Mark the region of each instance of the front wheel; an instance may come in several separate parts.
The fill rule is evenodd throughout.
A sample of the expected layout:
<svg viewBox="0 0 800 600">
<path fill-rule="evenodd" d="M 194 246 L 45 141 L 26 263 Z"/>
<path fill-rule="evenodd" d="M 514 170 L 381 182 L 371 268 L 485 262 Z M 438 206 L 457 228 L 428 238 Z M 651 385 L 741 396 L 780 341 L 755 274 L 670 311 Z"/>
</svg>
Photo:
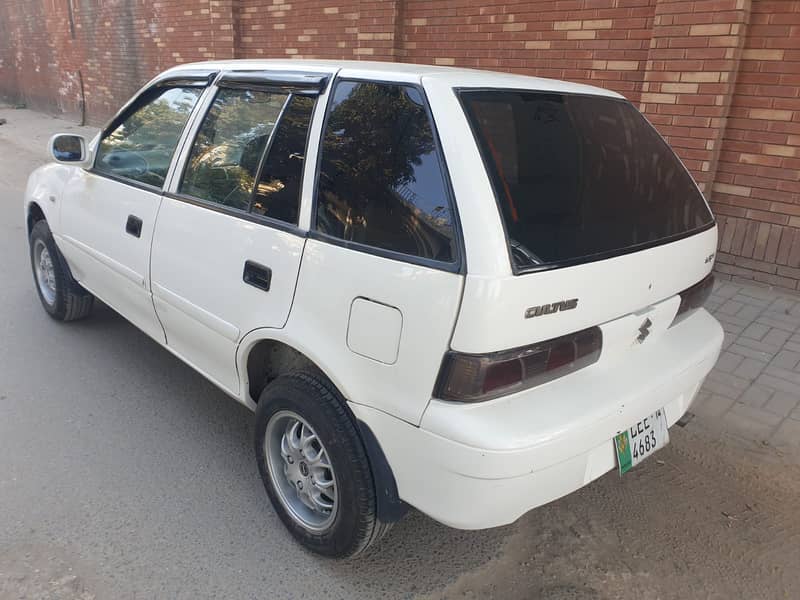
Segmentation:
<svg viewBox="0 0 800 600">
<path fill-rule="evenodd" d="M 86 317 L 91 312 L 94 297 L 74 280 L 64 259 L 55 243 L 46 221 L 40 220 L 34 224 L 29 238 L 31 263 L 37 292 L 44 309 L 52 318 L 62 321 L 69 321 Z"/>
<path fill-rule="evenodd" d="M 267 492 L 280 518 L 297 540 L 313 552 L 332 557 L 347 557 L 359 554 L 385 534 L 390 525 L 378 520 L 375 487 L 366 451 L 343 399 L 334 386 L 324 377 L 304 372 L 281 376 L 269 384 L 261 393 L 256 414 L 255 449 L 260 473 Z"/>
</svg>

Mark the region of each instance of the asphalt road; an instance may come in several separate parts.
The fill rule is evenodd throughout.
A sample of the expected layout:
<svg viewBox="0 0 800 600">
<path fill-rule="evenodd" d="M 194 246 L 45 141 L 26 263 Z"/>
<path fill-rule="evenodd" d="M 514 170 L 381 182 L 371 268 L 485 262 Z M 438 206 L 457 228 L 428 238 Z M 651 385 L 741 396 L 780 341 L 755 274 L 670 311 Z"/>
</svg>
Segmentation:
<svg viewBox="0 0 800 600">
<path fill-rule="evenodd" d="M 347 563 L 321 559 L 302 550 L 285 531 L 265 495 L 252 453 L 252 415 L 103 305 L 86 321 L 61 325 L 44 315 L 34 290 L 21 208 L 26 175 L 45 159 L 46 136 L 65 124 L 25 111 L 0 110 L 9 123 L 0 127 L 0 553 L 0 600 L 21 598 L 71 600 L 161 598 L 325 598 L 497 598 L 510 599 L 799 597 L 800 522 L 797 518 L 798 466 L 759 446 L 729 446 L 701 431 L 674 430 L 671 444 L 654 461 L 621 479 L 613 472 L 580 491 L 528 515 L 509 527 L 481 532 L 463 532 L 447 528 L 412 510 L 368 556 Z"/>
<path fill-rule="evenodd" d="M 361 561 L 339 562 L 318 558 L 302 550 L 285 531 L 271 506 L 259 478 L 252 448 L 252 415 L 110 309 L 100 305 L 86 321 L 64 324 L 49 319 L 41 308 L 33 286 L 21 205 L 27 174 L 44 160 L 45 131 L 62 124 L 26 111 L 2 111 L 9 121 L 0 131 L 0 313 L 0 569 L 54 569 L 57 577 L 77 577 L 64 587 L 64 598 L 74 589 L 99 598 L 349 598 L 401 597 L 432 590 L 492 557 L 502 542 L 503 530 L 471 534 L 448 529 L 415 512 L 398 525 L 376 551 Z M 20 587 L 23 598 L 39 585 L 31 575 Z M 36 140 L 21 138 L 35 132 Z"/>
</svg>

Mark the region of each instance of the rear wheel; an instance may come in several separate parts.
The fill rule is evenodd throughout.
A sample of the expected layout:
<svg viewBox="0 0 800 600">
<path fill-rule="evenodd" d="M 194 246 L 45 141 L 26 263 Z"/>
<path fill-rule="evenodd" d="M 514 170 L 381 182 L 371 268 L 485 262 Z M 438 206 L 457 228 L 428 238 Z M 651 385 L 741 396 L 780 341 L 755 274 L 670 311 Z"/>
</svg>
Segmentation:
<svg viewBox="0 0 800 600">
<path fill-rule="evenodd" d="M 36 289 L 43 307 L 52 318 L 63 321 L 75 320 L 86 317 L 91 311 L 94 297 L 73 279 L 65 262 L 54 241 L 46 221 L 40 220 L 35 223 L 30 234 L 30 256 Z"/>
<path fill-rule="evenodd" d="M 267 492 L 280 518 L 297 540 L 310 550 L 331 557 L 347 557 L 359 554 L 384 535 L 390 526 L 378 520 L 376 512 L 377 503 L 374 483 L 366 451 L 342 397 L 328 380 L 318 375 L 303 372 L 281 376 L 268 385 L 261 394 L 256 414 L 255 449 L 260 472 Z"/>
</svg>

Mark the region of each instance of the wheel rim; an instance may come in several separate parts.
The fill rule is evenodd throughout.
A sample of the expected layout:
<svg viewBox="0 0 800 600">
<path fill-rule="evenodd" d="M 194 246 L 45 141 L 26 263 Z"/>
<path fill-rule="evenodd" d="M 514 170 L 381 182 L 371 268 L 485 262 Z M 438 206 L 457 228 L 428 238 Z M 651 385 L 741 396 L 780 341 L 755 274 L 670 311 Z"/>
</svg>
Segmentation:
<svg viewBox="0 0 800 600">
<path fill-rule="evenodd" d="M 42 296 L 49 305 L 55 304 L 56 295 L 56 282 L 55 271 L 51 254 L 43 241 L 37 239 L 34 244 L 34 250 L 33 261 L 37 285 Z"/>
<path fill-rule="evenodd" d="M 269 475 L 279 499 L 288 512 L 299 525 L 312 532 L 322 532 L 329 528 L 336 516 L 339 500 L 335 474 L 326 450 L 316 433 L 307 421 L 292 411 L 280 411 L 271 417 L 267 425 L 264 448 Z"/>
</svg>

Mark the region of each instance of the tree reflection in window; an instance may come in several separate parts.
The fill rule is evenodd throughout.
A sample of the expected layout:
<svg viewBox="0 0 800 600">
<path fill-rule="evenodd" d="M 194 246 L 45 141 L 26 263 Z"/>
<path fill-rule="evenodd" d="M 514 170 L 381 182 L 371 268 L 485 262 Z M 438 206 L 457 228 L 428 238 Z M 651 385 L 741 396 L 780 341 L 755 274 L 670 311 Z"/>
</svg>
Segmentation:
<svg viewBox="0 0 800 600">
<path fill-rule="evenodd" d="M 155 88 L 138 101 L 139 106 L 107 135 L 99 144 L 94 170 L 162 188 L 177 143 L 186 122 L 202 90 L 198 88 Z"/>
<path fill-rule="evenodd" d="M 317 201 L 317 227 L 319 231 L 339 238 L 406 254 L 442 261 L 452 261 L 454 256 L 454 240 L 452 216 L 432 129 L 420 92 L 412 86 L 373 83 L 341 82 L 336 87 L 324 135 Z"/>
<path fill-rule="evenodd" d="M 199 130 L 190 154 L 180 188 L 182 193 L 244 211 L 248 210 L 259 162 L 273 129 L 287 98 L 287 94 L 276 94 L 259 91 L 231 89 L 221 89 Z"/>
</svg>

